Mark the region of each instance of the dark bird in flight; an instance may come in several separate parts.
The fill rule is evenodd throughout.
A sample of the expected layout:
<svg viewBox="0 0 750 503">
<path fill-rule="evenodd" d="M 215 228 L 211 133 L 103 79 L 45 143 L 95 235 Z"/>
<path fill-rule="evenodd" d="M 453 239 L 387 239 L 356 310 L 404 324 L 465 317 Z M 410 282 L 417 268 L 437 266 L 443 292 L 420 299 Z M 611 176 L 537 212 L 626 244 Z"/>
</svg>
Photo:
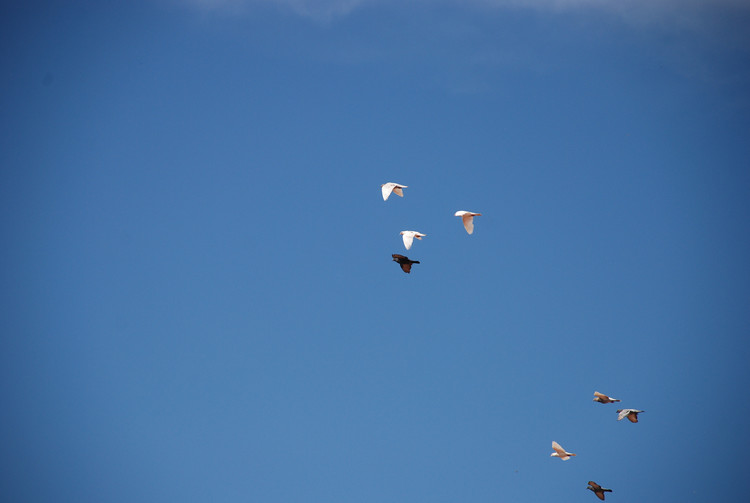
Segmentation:
<svg viewBox="0 0 750 503">
<path fill-rule="evenodd" d="M 393 260 L 397 262 L 401 267 L 402 270 L 406 273 L 410 273 L 411 268 L 412 264 L 418 264 L 421 262 L 411 260 L 407 257 L 399 254 L 392 254 Z"/>
<path fill-rule="evenodd" d="M 620 402 L 621 400 L 610 397 L 601 393 L 595 390 L 594 394 L 595 396 L 593 400 L 594 401 L 598 402 L 603 404 L 616 402 Z"/>
<path fill-rule="evenodd" d="M 601 500 L 605 500 L 604 492 L 612 492 L 612 490 L 603 488 L 595 482 L 589 480 L 587 489 L 595 493 L 597 497 Z"/>
<path fill-rule="evenodd" d="M 633 423 L 638 423 L 638 414 L 645 411 L 633 409 L 617 409 L 618 415 L 618 422 L 626 417 Z"/>
</svg>

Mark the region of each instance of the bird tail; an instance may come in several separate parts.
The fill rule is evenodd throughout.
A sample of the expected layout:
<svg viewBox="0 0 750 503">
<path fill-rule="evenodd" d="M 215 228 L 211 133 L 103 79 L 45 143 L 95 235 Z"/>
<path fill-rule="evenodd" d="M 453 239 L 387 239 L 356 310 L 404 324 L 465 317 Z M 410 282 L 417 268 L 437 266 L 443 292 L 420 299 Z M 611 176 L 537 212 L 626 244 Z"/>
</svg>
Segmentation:
<svg viewBox="0 0 750 503">
<path fill-rule="evenodd" d="M 612 490 L 610 489 L 604 489 L 603 487 L 602 491 L 605 492 L 612 492 Z"/>
<path fill-rule="evenodd" d="M 412 263 L 416 264 L 420 264 L 420 262 L 418 261 L 413 261 Z"/>
</svg>

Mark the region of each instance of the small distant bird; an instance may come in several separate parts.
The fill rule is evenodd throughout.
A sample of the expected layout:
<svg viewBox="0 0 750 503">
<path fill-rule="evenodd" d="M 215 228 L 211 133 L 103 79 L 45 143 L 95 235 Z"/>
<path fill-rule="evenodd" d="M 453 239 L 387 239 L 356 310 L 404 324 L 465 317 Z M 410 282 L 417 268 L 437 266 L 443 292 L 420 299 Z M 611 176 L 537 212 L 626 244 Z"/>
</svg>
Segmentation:
<svg viewBox="0 0 750 503">
<path fill-rule="evenodd" d="M 391 193 L 392 192 L 396 194 L 401 197 L 403 197 L 403 193 L 402 189 L 407 188 L 407 186 L 392 182 L 386 183 L 381 185 L 382 196 L 385 202 L 388 199 Z"/>
<path fill-rule="evenodd" d="M 594 401 L 604 404 L 616 402 L 620 402 L 621 400 L 613 398 L 612 398 L 597 391 L 594 392 L 595 398 L 594 396 L 593 401 Z"/>
<path fill-rule="evenodd" d="M 605 500 L 604 492 L 612 492 L 612 490 L 603 488 L 599 485 L 593 481 L 589 481 L 587 489 L 595 493 L 597 497 L 601 500 Z"/>
<path fill-rule="evenodd" d="M 421 238 L 427 235 L 416 231 L 410 231 L 401 231 L 400 234 L 402 235 L 404 244 L 406 249 L 409 250 L 413 243 L 414 238 L 421 240 Z"/>
<path fill-rule="evenodd" d="M 412 264 L 419 264 L 419 261 L 411 261 L 408 257 L 398 254 L 392 254 L 393 259 L 392 260 L 397 262 L 401 267 L 402 270 L 406 273 L 410 273 L 411 268 Z"/>
<path fill-rule="evenodd" d="M 567 460 L 571 457 L 577 454 L 567 452 L 555 441 L 552 442 L 552 447 L 555 452 L 550 454 L 551 457 L 559 457 L 562 461 Z"/>
<path fill-rule="evenodd" d="M 618 415 L 618 422 L 626 417 L 633 423 L 638 423 L 638 414 L 645 411 L 633 409 L 617 409 Z"/>
<path fill-rule="evenodd" d="M 473 216 L 481 216 L 481 213 L 477 213 L 461 210 L 456 212 L 455 212 L 454 216 L 459 216 L 462 218 L 463 224 L 468 234 L 472 234 L 474 229 L 473 220 Z"/>
</svg>

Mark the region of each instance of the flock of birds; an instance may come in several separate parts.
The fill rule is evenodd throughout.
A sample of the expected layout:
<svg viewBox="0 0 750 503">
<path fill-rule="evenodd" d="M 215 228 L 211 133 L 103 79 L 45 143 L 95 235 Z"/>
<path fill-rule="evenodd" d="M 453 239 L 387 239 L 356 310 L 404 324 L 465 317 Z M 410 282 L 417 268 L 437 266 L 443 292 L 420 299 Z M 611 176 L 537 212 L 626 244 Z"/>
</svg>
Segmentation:
<svg viewBox="0 0 750 503">
<path fill-rule="evenodd" d="M 618 416 L 617 421 L 627 418 L 631 423 L 638 423 L 638 414 L 644 412 L 643 410 L 627 408 L 617 410 Z M 550 456 L 559 458 L 565 461 L 577 455 L 574 453 L 568 452 L 554 440 L 551 445 L 554 451 Z M 587 489 L 591 490 L 600 500 L 605 500 L 605 492 L 611 492 L 613 491 L 602 487 L 594 481 L 589 481 Z M 613 403 L 622 401 L 620 399 L 612 398 L 595 390 L 593 401 L 603 404 Z"/>
<path fill-rule="evenodd" d="M 390 195 L 394 193 L 400 197 L 404 197 L 403 190 L 408 186 L 392 182 L 388 182 L 381 185 L 382 196 L 384 201 L 387 201 Z M 481 216 L 481 213 L 460 210 L 455 212 L 455 216 L 461 217 L 465 229 L 468 234 L 472 234 L 474 230 L 473 219 L 476 216 Z M 418 231 L 408 230 L 400 231 L 406 251 L 412 247 L 414 238 L 420 240 L 427 235 Z M 405 273 L 410 273 L 412 264 L 418 264 L 421 262 L 412 260 L 403 255 L 397 254 L 392 254 L 392 260 L 398 263 Z"/>
<path fill-rule="evenodd" d="M 385 202 L 389 197 L 393 192 L 400 197 L 404 197 L 403 190 L 408 186 L 392 182 L 389 182 L 381 185 L 382 197 Z M 471 235 L 474 230 L 473 217 L 482 215 L 480 213 L 461 210 L 455 212 L 454 216 L 461 217 L 463 225 L 467 233 Z M 400 232 L 405 247 L 408 251 L 412 246 L 415 238 L 421 240 L 426 234 L 412 230 L 405 230 Z M 638 415 L 644 410 L 625 408 L 617 410 L 619 421 L 626 418 L 633 423 L 638 423 Z M 405 273 L 410 273 L 412 265 L 421 263 L 399 254 L 392 254 L 393 261 L 397 262 Z M 556 441 L 552 441 L 552 447 L 554 451 L 550 456 L 559 458 L 565 461 L 577 455 L 567 451 Z M 594 481 L 588 481 L 587 489 L 592 491 L 601 500 L 605 500 L 605 493 L 613 490 L 604 488 Z M 620 400 L 595 391 L 593 401 L 604 404 L 620 402 Z"/>
</svg>

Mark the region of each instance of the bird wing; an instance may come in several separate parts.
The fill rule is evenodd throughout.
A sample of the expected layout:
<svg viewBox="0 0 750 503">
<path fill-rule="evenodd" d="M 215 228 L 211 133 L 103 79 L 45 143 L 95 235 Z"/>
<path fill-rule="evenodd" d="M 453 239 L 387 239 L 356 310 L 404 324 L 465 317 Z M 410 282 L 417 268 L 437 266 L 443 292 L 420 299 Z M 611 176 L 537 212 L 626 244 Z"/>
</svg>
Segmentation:
<svg viewBox="0 0 750 503">
<path fill-rule="evenodd" d="M 473 219 L 473 215 L 469 213 L 465 214 L 463 214 L 461 218 L 462 218 L 463 224 L 468 234 L 472 234 L 474 230 Z"/>
<path fill-rule="evenodd" d="M 420 240 L 423 239 L 421 238 L 427 235 L 422 233 L 416 232 L 414 233 L 414 237 Z"/>
<path fill-rule="evenodd" d="M 411 247 L 413 243 L 414 234 L 411 232 L 406 232 L 402 234 L 403 241 L 406 249 L 409 250 Z"/>
<path fill-rule="evenodd" d="M 593 481 L 589 481 L 588 484 L 595 490 L 600 490 L 601 488 L 602 487 Z"/>
<path fill-rule="evenodd" d="M 412 264 L 409 262 L 405 262 L 400 264 L 402 269 L 405 273 L 410 273 L 411 268 Z"/>
<path fill-rule="evenodd" d="M 596 397 L 603 398 L 608 398 L 607 396 L 597 391 L 595 391 L 594 394 Z"/>
<path fill-rule="evenodd" d="M 629 420 L 633 423 L 637 423 L 638 421 L 637 412 L 635 411 L 631 411 L 627 416 Z"/>
<path fill-rule="evenodd" d="M 621 409 L 617 411 L 618 413 L 618 421 L 619 421 L 625 418 L 630 413 L 630 409 Z"/>
<path fill-rule="evenodd" d="M 403 193 L 402 188 L 404 188 L 407 186 L 403 186 L 397 185 L 393 188 L 393 192 L 398 195 L 398 196 L 403 197 Z"/>
<path fill-rule="evenodd" d="M 555 451 L 561 458 L 567 455 L 567 452 L 555 441 L 552 442 L 552 447 Z"/>
<path fill-rule="evenodd" d="M 604 492 L 600 489 L 595 491 L 594 492 L 599 499 L 603 501 L 604 500 L 605 500 Z"/>
<path fill-rule="evenodd" d="M 381 186 L 381 190 L 384 201 L 386 201 L 394 189 L 394 184 L 389 182 L 389 183 L 384 184 Z"/>
</svg>

